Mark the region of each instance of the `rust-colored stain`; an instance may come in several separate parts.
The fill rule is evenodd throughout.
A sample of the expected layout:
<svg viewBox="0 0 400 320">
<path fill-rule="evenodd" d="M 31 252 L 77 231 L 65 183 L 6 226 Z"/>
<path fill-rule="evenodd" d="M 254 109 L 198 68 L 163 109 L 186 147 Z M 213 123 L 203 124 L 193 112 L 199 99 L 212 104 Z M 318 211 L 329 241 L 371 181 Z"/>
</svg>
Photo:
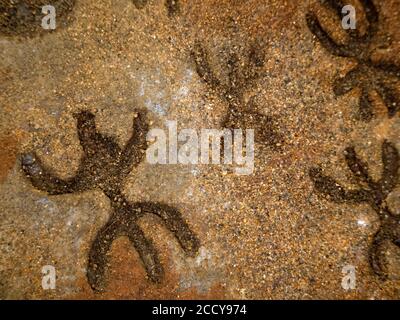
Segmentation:
<svg viewBox="0 0 400 320">
<path fill-rule="evenodd" d="M 22 133 L 16 132 L 17 133 L 0 136 L 0 151 L 1 149 L 0 158 L 0 184 L 4 183 L 9 173 L 12 169 L 15 163 L 20 143 L 22 137 Z"/>
<path fill-rule="evenodd" d="M 110 254 L 110 266 L 108 274 L 108 285 L 106 291 L 101 293 L 96 293 L 92 291 L 86 279 L 83 275 L 77 282 L 77 287 L 83 291 L 66 298 L 79 300 L 90 299 L 97 299 L 101 300 L 114 299 L 138 299 L 142 300 L 153 299 L 161 299 L 174 300 L 179 299 L 188 300 L 203 299 L 224 299 L 226 295 L 224 289 L 221 284 L 217 283 L 210 288 L 208 292 L 201 293 L 195 288 L 191 288 L 183 290 L 179 288 L 179 274 L 175 272 L 166 255 L 162 254 L 161 258 L 163 265 L 167 266 L 164 280 L 159 284 L 152 283 L 146 279 L 147 275 L 139 256 L 126 237 L 122 237 L 114 242 Z"/>
</svg>

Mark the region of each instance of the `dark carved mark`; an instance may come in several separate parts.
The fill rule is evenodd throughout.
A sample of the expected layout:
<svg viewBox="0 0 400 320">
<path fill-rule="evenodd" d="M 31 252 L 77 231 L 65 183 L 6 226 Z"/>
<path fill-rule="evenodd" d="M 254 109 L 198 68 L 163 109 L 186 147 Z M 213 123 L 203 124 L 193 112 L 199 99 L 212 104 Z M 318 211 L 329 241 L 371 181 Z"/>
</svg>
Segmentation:
<svg viewBox="0 0 400 320">
<path fill-rule="evenodd" d="M 178 14 L 180 10 L 180 7 L 179 0 L 165 0 L 165 6 L 167 10 L 169 18 L 170 17 L 171 18 Z M 148 2 L 148 0 L 132 0 L 133 3 L 137 9 L 141 9 L 145 7 Z"/>
<path fill-rule="evenodd" d="M 0 3 L 0 34 L 8 36 L 12 36 L 33 37 L 40 34 L 44 34 L 53 30 L 44 30 L 41 25 L 42 18 L 46 15 L 42 13 L 42 7 L 46 5 L 51 5 L 55 7 L 56 13 L 56 30 L 70 22 L 71 18 L 70 16 L 75 4 L 75 0 L 56 0 L 52 1 L 44 0 L 2 0 Z"/>
<path fill-rule="evenodd" d="M 393 214 L 387 206 L 386 199 L 391 192 L 395 189 L 399 181 L 399 176 L 400 158 L 399 153 L 394 145 L 388 141 L 384 141 L 381 152 L 382 156 L 383 169 L 380 180 L 376 181 L 369 175 L 368 165 L 359 158 L 356 153 L 354 147 L 346 148 L 345 155 L 346 162 L 356 181 L 359 187 L 357 190 L 347 190 L 332 178 L 323 174 L 320 168 L 312 168 L 309 173 L 316 190 L 332 201 L 337 202 L 369 203 L 369 204 L 379 216 L 381 224 L 379 230 L 374 236 L 373 244 L 371 244 L 369 257 L 371 266 L 373 270 L 383 281 L 389 277 L 384 259 L 384 243 L 388 241 L 398 245 L 400 238 L 400 216 Z"/>
<path fill-rule="evenodd" d="M 369 96 L 372 90 L 379 94 L 387 108 L 389 117 L 393 117 L 400 110 L 400 99 L 396 87 L 400 78 L 400 67 L 392 64 L 380 63 L 372 60 L 371 56 L 373 52 L 371 45 L 378 30 L 379 22 L 379 14 L 372 0 L 361 0 L 369 26 L 363 36 L 356 30 L 349 29 L 347 32 L 350 40 L 345 44 L 339 44 L 324 30 L 315 14 L 310 11 L 306 16 L 307 24 L 310 30 L 317 38 L 323 47 L 332 54 L 336 56 L 355 59 L 358 63 L 357 67 L 352 70 L 343 78 L 337 79 L 333 85 L 334 93 L 338 96 L 344 95 L 355 88 L 361 88 L 361 93 L 358 114 L 359 118 L 365 121 L 370 120 L 374 114 L 371 100 Z M 342 19 L 341 10 L 345 4 L 342 0 L 320 0 L 324 3 Z"/>
<path fill-rule="evenodd" d="M 170 17 L 172 17 L 178 14 L 180 10 L 179 0 L 166 0 L 165 3 L 166 8 L 167 8 L 169 18 Z"/>
<path fill-rule="evenodd" d="M 87 271 L 88 280 L 93 290 L 100 291 L 104 286 L 108 259 L 107 255 L 114 240 L 121 236 L 127 236 L 139 254 L 146 270 L 149 279 L 154 282 L 160 282 L 163 277 L 163 269 L 158 258 L 157 251 L 151 241 L 147 239 L 137 223 L 139 218 L 147 214 L 155 214 L 162 220 L 164 224 L 175 236 L 186 253 L 192 256 L 196 253 L 200 245 L 198 240 L 182 217 L 178 210 L 162 203 L 142 202 L 130 203 L 122 193 L 123 182 L 133 167 L 137 166 L 141 161 L 147 146 L 146 137 L 148 129 L 143 112 L 138 114 L 133 120 L 133 134 L 122 150 L 114 138 L 103 135 L 96 130 L 95 117 L 92 113 L 85 111 L 76 114 L 78 135 L 83 151 L 83 155 L 77 172 L 74 177 L 64 180 L 55 176 L 51 169 L 44 166 L 39 158 L 34 154 L 26 154 L 22 156 L 22 167 L 34 187 L 53 195 L 72 193 L 98 188 L 111 200 L 112 213 L 108 221 L 97 234 L 90 248 Z"/>
<path fill-rule="evenodd" d="M 226 81 L 219 79 L 210 64 L 208 53 L 200 43 L 196 42 L 192 52 L 192 56 L 195 63 L 197 73 L 213 92 L 217 93 L 219 97 L 228 104 L 228 110 L 226 115 L 221 124 L 222 127 L 230 129 L 255 129 L 255 137 L 257 141 L 276 149 L 279 144 L 283 142 L 282 136 L 279 132 L 278 126 L 276 122 L 272 117 L 263 115 L 257 112 L 250 110 L 251 102 L 244 107 L 244 94 L 255 82 L 258 79 L 265 75 L 263 71 L 264 61 L 264 56 L 263 51 L 258 45 L 254 44 L 247 51 L 247 55 L 245 59 L 240 58 L 237 53 L 230 51 L 228 60 L 226 64 L 227 77 Z"/>
<path fill-rule="evenodd" d="M 149 0 L 132 0 L 133 3 L 137 9 L 141 9 L 145 7 L 148 1 Z"/>
</svg>

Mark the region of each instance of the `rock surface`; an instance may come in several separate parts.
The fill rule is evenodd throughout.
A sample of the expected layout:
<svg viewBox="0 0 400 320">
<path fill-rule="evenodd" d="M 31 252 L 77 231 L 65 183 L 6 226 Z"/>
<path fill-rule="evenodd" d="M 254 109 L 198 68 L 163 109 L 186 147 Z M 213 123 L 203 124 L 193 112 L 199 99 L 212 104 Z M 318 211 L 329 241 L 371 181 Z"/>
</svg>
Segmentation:
<svg viewBox="0 0 400 320">
<path fill-rule="evenodd" d="M 345 161 L 344 150 L 353 145 L 358 156 L 368 163 L 371 176 L 378 181 L 382 171 L 381 145 L 386 139 L 400 151 L 400 112 L 390 117 L 384 102 L 375 92 L 370 93 L 375 115 L 367 121 L 356 116 L 361 93 L 359 87 L 341 96 L 334 94 L 333 86 L 338 77 L 343 77 L 358 64 L 354 59 L 334 56 L 322 46 L 307 26 L 306 13 L 314 12 L 331 35 L 344 44 L 347 39 L 335 15 L 317 1 L 273 0 L 269 1 L 187 0 L 173 1 L 78 0 L 68 1 L 56 30 L 44 31 L 32 26 L 14 30 L 5 4 L 1 11 L 3 25 L 0 29 L 0 283 L 0 299 L 40 299 L 47 298 L 98 299 L 141 298 L 185 299 L 210 298 L 250 299 L 400 299 L 400 249 L 393 244 L 385 249 L 389 279 L 382 281 L 371 267 L 369 248 L 381 224 L 377 212 L 367 203 L 333 202 L 318 193 L 309 174 L 310 168 L 317 167 L 349 190 L 357 186 Z M 84 109 L 95 114 L 98 133 L 114 137 L 122 148 L 131 135 L 133 115 L 139 110 L 146 110 L 150 128 L 166 128 L 166 120 L 176 120 L 180 129 L 221 128 L 233 108 L 236 121 L 229 121 L 229 127 L 244 124 L 264 133 L 256 136 L 255 168 L 253 174 L 240 176 L 223 165 L 151 165 L 144 160 L 130 171 L 121 190 L 129 202 L 161 202 L 177 208 L 201 244 L 194 256 L 186 255 L 178 241 L 157 216 L 145 215 L 138 222 L 147 237 L 153 241 L 164 269 L 164 277 L 160 283 L 150 282 L 137 251 L 126 236 L 113 241 L 109 254 L 106 288 L 102 293 L 93 291 L 87 279 L 88 256 L 92 242 L 111 214 L 111 202 L 100 189 L 53 196 L 34 187 L 21 168 L 21 154 L 33 152 L 63 180 L 72 177 L 78 169 L 82 155 L 74 114 Z M 400 0 L 375 1 L 379 14 L 379 29 L 372 43 L 373 59 L 400 66 Z M 42 289 L 42 266 L 55 266 L 57 276 L 56 289 Z M 354 265 L 356 272 L 355 290 L 342 289 L 343 266 Z M 399 214 L 400 183 L 387 198 L 388 206 L 393 214 Z M 203 75 L 195 58 L 196 47 L 206 52 L 208 69 Z M 359 27 L 363 33 L 367 24 L 363 9 L 358 1 L 348 1 L 355 5 L 360 18 Z M 28 6 L 42 5 L 42 1 L 18 1 Z M 211 73 L 216 77 L 214 85 L 205 79 Z M 256 77 L 251 77 L 255 67 L 261 70 Z M 400 94 L 400 82 L 395 83 L 398 98 Z M 37 24 L 37 17 L 26 21 Z"/>
</svg>

